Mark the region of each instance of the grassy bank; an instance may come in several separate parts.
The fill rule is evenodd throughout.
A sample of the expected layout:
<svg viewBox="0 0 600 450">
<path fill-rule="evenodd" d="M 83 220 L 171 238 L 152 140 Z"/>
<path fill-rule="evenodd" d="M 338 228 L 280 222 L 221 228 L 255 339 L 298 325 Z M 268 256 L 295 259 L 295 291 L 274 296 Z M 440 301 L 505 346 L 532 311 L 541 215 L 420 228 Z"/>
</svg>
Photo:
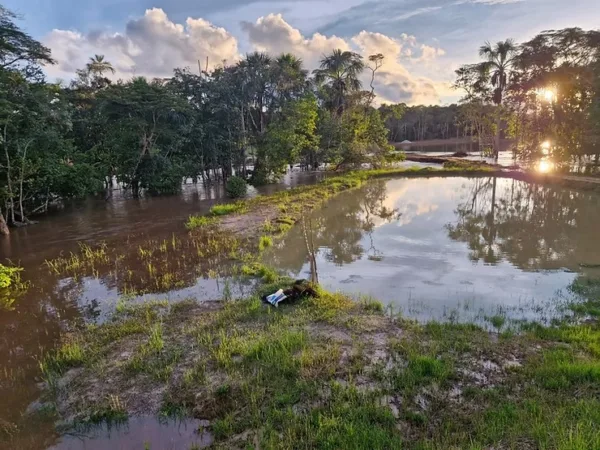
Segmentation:
<svg viewBox="0 0 600 450">
<path fill-rule="evenodd" d="M 42 370 L 48 385 L 47 398 L 62 424 L 77 427 L 125 421 L 129 415 L 152 413 L 164 417 L 194 417 L 208 421 L 217 448 L 342 448 L 487 449 L 491 448 L 538 449 L 597 449 L 600 445 L 600 401 L 597 393 L 600 380 L 600 330 L 596 321 L 564 322 L 553 327 L 531 326 L 519 335 L 490 333 L 472 325 L 430 323 L 423 326 L 385 313 L 380 303 L 367 299 L 357 303 L 341 295 L 319 291 L 319 297 L 271 308 L 261 302 L 259 295 L 290 282 L 279 277 L 248 299 L 206 305 L 191 300 L 176 304 L 151 303 L 121 309 L 109 323 L 88 329 L 67 339 L 61 348 L 42 362 Z"/>
<path fill-rule="evenodd" d="M 397 168 L 355 171 L 336 176 L 329 176 L 319 183 L 299 187 L 267 196 L 260 196 L 231 203 L 213 206 L 209 216 L 191 216 L 185 226 L 191 230 L 206 228 L 212 226 L 248 237 L 257 237 L 264 234 L 277 236 L 287 232 L 291 226 L 299 220 L 309 211 L 317 207 L 333 196 L 341 192 L 361 186 L 370 179 L 397 176 L 408 177 L 482 175 L 489 175 L 495 172 L 493 168 L 475 163 L 469 163 L 462 165 L 449 165 L 443 168 Z"/>
<path fill-rule="evenodd" d="M 39 363 L 45 386 L 43 411 L 63 429 L 79 429 L 102 423 L 119 424 L 136 415 L 201 419 L 215 440 L 214 448 L 428 449 L 537 449 L 578 450 L 600 448 L 600 325 L 600 283 L 582 278 L 572 288 L 588 301 L 572 306 L 570 316 L 552 326 L 523 323 L 518 333 L 499 317 L 489 318 L 498 331 L 493 333 L 471 324 L 439 323 L 418 324 L 385 310 L 382 304 L 366 297 L 359 301 L 315 287 L 319 295 L 281 304 L 278 309 L 265 305 L 259 298 L 293 282 L 258 261 L 257 256 L 310 210 L 337 193 L 356 187 L 373 177 L 399 175 L 477 174 L 482 170 L 455 168 L 435 171 L 368 171 L 327 178 L 324 182 L 214 208 L 210 215 L 194 217 L 186 224 L 193 242 L 203 242 L 202 251 L 218 262 L 218 256 L 236 263 L 235 274 L 261 280 L 252 295 L 242 299 L 203 303 L 191 299 L 175 304 L 153 301 L 135 305 L 125 301 L 118 304 L 113 318 L 100 326 L 88 326 L 65 337 L 61 346 Z M 171 247 L 178 252 L 185 244 L 173 241 Z"/>
</svg>

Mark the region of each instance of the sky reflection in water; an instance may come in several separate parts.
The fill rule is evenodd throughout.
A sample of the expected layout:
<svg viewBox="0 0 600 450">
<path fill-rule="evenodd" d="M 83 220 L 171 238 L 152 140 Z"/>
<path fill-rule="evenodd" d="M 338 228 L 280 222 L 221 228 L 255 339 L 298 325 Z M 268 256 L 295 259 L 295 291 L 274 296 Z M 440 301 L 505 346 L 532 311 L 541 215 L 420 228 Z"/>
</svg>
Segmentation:
<svg viewBox="0 0 600 450">
<path fill-rule="evenodd" d="M 485 315 L 504 314 L 514 318 L 548 319 L 557 312 L 555 307 L 571 296 L 567 288 L 579 274 L 581 264 L 600 263 L 600 245 L 594 237 L 599 214 L 600 197 L 596 195 L 533 185 L 506 179 L 429 178 L 375 181 L 360 189 L 340 195 L 314 214 L 315 245 L 319 247 L 317 260 L 320 282 L 330 289 L 375 297 L 407 316 L 422 320 L 484 320 Z M 298 227 L 266 256 L 267 262 L 287 270 L 295 276 L 307 277 L 309 271 L 301 231 Z"/>
</svg>

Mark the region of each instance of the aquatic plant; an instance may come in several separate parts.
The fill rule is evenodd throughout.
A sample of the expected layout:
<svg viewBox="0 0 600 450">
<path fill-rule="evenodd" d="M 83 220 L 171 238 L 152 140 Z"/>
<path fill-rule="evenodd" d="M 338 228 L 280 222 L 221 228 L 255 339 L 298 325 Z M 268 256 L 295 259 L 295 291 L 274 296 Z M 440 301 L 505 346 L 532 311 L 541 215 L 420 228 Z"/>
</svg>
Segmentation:
<svg viewBox="0 0 600 450">
<path fill-rule="evenodd" d="M 190 216 L 187 221 L 185 225 L 188 230 L 193 230 L 199 228 L 210 226 L 216 222 L 215 217 L 201 216 Z"/>
<path fill-rule="evenodd" d="M 271 237 L 267 236 L 261 236 L 259 240 L 259 251 L 263 251 L 267 248 L 272 246 L 273 245 L 273 241 Z"/>
<path fill-rule="evenodd" d="M 28 287 L 28 283 L 22 282 L 21 275 L 23 269 L 19 267 L 11 267 L 0 264 L 0 310 L 13 310 L 16 299 L 20 296 L 25 293 Z"/>
<path fill-rule="evenodd" d="M 236 213 L 243 212 L 246 208 L 245 204 L 242 202 L 237 202 L 235 203 L 231 203 L 215 205 L 210 209 L 210 213 L 214 216 L 221 216 Z"/>
</svg>

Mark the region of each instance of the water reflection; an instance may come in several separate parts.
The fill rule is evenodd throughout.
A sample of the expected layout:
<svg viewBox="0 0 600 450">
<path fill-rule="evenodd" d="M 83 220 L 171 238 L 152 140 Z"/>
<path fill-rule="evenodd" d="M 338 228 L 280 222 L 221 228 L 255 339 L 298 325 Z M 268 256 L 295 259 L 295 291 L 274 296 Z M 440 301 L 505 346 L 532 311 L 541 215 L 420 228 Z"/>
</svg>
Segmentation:
<svg viewBox="0 0 600 450">
<path fill-rule="evenodd" d="M 315 214 L 313 221 L 321 227 L 316 232 L 315 244 L 319 249 L 317 257 L 320 281 L 329 288 L 356 294 L 369 294 L 418 319 L 454 319 L 475 320 L 500 312 L 519 318 L 550 319 L 569 294 L 565 289 L 573 280 L 583 264 L 600 263 L 600 243 L 595 237 L 597 224 L 600 217 L 600 199 L 598 195 L 495 178 L 441 178 L 377 181 L 357 190 L 340 195 Z M 305 276 L 307 269 L 305 248 L 299 230 L 293 230 L 283 242 L 266 256 L 268 262 L 287 270 L 295 276 Z"/>
<path fill-rule="evenodd" d="M 195 420 L 181 421 L 159 421 L 153 417 L 134 417 L 129 419 L 127 423 L 109 428 L 105 426 L 97 427 L 86 432 L 64 436 L 57 445 L 53 446 L 48 450 L 103 450 L 109 448 L 117 450 L 142 449 L 146 448 L 169 449 L 185 449 L 194 448 L 199 449 L 209 447 L 213 442 L 213 437 L 202 429 L 207 426 L 206 421 Z"/>
</svg>

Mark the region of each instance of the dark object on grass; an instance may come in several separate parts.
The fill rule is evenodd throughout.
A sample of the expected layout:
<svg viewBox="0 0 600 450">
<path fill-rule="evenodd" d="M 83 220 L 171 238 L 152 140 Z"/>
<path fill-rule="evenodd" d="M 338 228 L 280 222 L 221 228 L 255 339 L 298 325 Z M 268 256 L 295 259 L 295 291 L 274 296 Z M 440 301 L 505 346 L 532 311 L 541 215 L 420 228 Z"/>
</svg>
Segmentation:
<svg viewBox="0 0 600 450">
<path fill-rule="evenodd" d="M 304 279 L 300 279 L 295 281 L 293 285 L 290 288 L 283 290 L 284 299 L 291 301 L 296 301 L 304 297 L 318 297 L 317 293 L 309 281 Z M 269 295 L 265 295 L 261 298 L 263 302 L 271 304 L 268 300 Z"/>
<path fill-rule="evenodd" d="M 452 154 L 452 157 L 465 157 L 469 156 L 467 152 L 463 151 L 459 151 Z"/>
</svg>

